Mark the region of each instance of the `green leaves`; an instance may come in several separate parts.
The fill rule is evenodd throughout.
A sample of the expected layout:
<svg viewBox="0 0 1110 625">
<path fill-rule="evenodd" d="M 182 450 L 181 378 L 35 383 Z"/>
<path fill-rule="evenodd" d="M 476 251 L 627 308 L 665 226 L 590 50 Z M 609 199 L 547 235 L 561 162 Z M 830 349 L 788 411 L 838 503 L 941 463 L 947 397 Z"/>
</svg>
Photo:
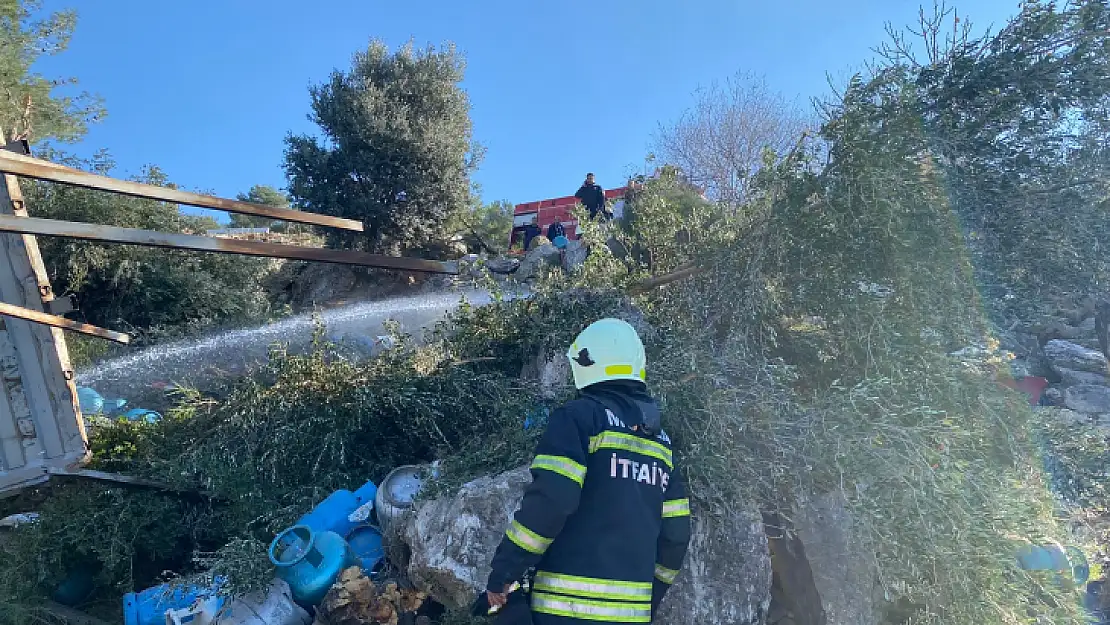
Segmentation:
<svg viewBox="0 0 1110 625">
<path fill-rule="evenodd" d="M 255 185 L 246 193 L 241 193 L 237 195 L 237 200 L 281 208 L 289 208 L 289 197 L 270 185 Z M 276 223 L 271 218 L 233 213 L 230 216 L 230 227 L 237 228 L 252 228 L 271 227 Z"/>
<path fill-rule="evenodd" d="M 371 250 L 397 252 L 419 246 L 439 236 L 449 215 L 470 205 L 469 173 L 478 163 L 472 148 L 468 98 L 460 86 L 465 66 L 454 47 L 415 49 L 411 43 L 391 53 L 381 41 L 373 41 L 367 49 L 355 54 L 350 71 L 335 71 L 327 82 L 311 87 L 312 119 L 319 125 L 322 136 L 288 136 L 285 168 L 290 181 L 290 193 L 297 205 L 314 212 L 361 220 L 366 226 L 365 235 L 329 231 L 331 245 Z"/>
<path fill-rule="evenodd" d="M 265 260 L 221 254 L 194 253 L 135 246 L 94 244 L 75 240 L 43 237 L 38 242 L 56 292 L 76 295 L 81 313 L 90 324 L 133 330 L 143 333 L 169 327 L 198 326 L 261 317 L 269 311 L 269 303 L 260 283 L 268 271 Z M 175 204 L 116 195 L 62 185 L 25 180 L 23 187 L 32 216 L 179 233 L 202 232 L 216 225 L 209 219 L 183 215 Z M 52 152 L 48 157 L 72 166 L 108 171 L 112 165 L 102 156 L 94 162 L 80 162 Z M 136 179 L 146 183 L 168 185 L 165 173 L 151 167 Z"/>
<path fill-rule="evenodd" d="M 53 140 L 69 142 L 81 139 L 89 123 L 99 120 L 104 114 L 99 98 L 83 93 L 75 95 L 61 95 L 55 92 L 56 88 L 77 85 L 73 78 L 49 79 L 31 70 L 38 58 L 60 53 L 67 48 L 76 22 L 76 13 L 64 10 L 41 17 L 42 0 L 6 0 L 0 4 L 0 124 L 5 134 L 4 140 L 22 135 L 33 142 Z"/>
</svg>

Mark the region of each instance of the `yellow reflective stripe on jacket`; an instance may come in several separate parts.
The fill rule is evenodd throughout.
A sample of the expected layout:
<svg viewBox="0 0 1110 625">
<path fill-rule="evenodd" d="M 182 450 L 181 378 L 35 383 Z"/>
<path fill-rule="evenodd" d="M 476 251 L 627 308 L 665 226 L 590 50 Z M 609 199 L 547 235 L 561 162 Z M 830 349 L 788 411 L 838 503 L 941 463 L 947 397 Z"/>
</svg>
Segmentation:
<svg viewBox="0 0 1110 625">
<path fill-rule="evenodd" d="M 668 518 L 686 516 L 690 515 L 689 498 L 683 498 L 681 499 L 669 500 L 663 502 L 662 515 L 663 518 Z"/>
<path fill-rule="evenodd" d="M 554 540 L 545 538 L 525 527 L 514 519 L 506 531 L 506 536 L 516 545 L 525 550 L 536 555 L 542 555 Z"/>
<path fill-rule="evenodd" d="M 633 601 L 650 601 L 652 597 L 652 584 L 648 582 L 630 582 L 601 579 L 538 571 L 533 584 L 534 589 L 579 597 Z"/>
<path fill-rule="evenodd" d="M 625 450 L 653 457 L 665 463 L 669 469 L 673 469 L 672 455 L 671 450 L 662 444 L 652 440 L 625 433 L 610 431 L 604 431 L 598 435 L 591 437 L 589 449 L 591 453 L 603 448 Z"/>
<path fill-rule="evenodd" d="M 570 618 L 597 621 L 627 623 L 651 623 L 651 602 L 627 603 L 581 599 L 550 594 L 537 591 L 532 594 L 532 611 Z"/>
<path fill-rule="evenodd" d="M 661 565 L 657 564 L 655 566 L 655 578 L 662 582 L 669 585 L 673 584 L 678 574 L 677 570 L 670 569 Z"/>
<path fill-rule="evenodd" d="M 575 482 L 580 486 L 583 484 L 586 473 L 586 467 L 569 458 L 561 456 L 543 455 L 537 455 L 533 461 L 531 468 L 546 470 L 553 472 L 568 478 Z"/>
</svg>

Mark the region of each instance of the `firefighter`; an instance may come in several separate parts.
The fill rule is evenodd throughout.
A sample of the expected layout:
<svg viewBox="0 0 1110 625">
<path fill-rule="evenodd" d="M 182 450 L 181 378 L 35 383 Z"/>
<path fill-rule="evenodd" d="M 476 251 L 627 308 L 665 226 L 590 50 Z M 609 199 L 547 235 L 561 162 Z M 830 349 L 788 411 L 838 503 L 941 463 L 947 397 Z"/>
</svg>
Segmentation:
<svg viewBox="0 0 1110 625">
<path fill-rule="evenodd" d="M 507 605 L 499 623 L 515 612 L 514 622 L 533 622 L 538 625 L 561 625 L 611 623 L 649 623 L 682 565 L 690 535 L 690 508 L 683 481 L 672 459 L 671 441 L 661 427 L 659 408 L 647 392 L 645 348 L 633 327 L 624 321 L 609 318 L 596 321 L 580 333 L 567 353 L 579 396 L 553 412 L 531 466 L 532 480 L 493 558 L 486 592 L 478 602 L 495 610 Z M 530 611 L 516 609 L 523 601 L 530 601 Z"/>
</svg>

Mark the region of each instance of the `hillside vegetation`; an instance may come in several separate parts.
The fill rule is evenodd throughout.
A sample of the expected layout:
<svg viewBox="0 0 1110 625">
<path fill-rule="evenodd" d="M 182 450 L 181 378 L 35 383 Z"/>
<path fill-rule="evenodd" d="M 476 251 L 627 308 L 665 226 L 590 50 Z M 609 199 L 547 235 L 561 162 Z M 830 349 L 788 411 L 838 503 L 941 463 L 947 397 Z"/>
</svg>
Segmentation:
<svg viewBox="0 0 1110 625">
<path fill-rule="evenodd" d="M 995 383 L 1007 370 L 1007 354 L 998 349 L 997 329 L 1031 319 L 1058 301 L 1105 293 L 1110 267 L 1106 253 L 1110 114 L 1110 9 L 1104 1 L 1084 0 L 1063 6 L 1029 1 L 999 32 L 975 38 L 944 11 L 923 20 L 923 39 L 911 42 L 897 34 L 868 73 L 856 76 L 823 107 L 816 127 L 774 150 L 765 148 L 739 181 L 715 180 L 712 154 L 644 180 L 619 227 L 582 226 L 592 252 L 579 272 L 552 271 L 539 280 L 534 297 L 461 308 L 419 347 L 405 340 L 379 360 L 356 365 L 331 353 L 324 343 L 311 355 L 275 353 L 269 365 L 220 398 L 185 394 L 173 415 L 156 425 L 120 423 L 98 429 L 94 466 L 210 491 L 219 498 L 193 500 L 118 488 L 57 487 L 37 506 L 43 518 L 0 547 L 0 623 L 21 623 L 78 558 L 98 566 L 98 611 L 118 610 L 118 592 L 152 585 L 166 569 L 185 576 L 229 574 L 235 592 L 258 586 L 270 576 L 263 548 L 277 530 L 335 489 L 379 478 L 394 464 L 441 459 L 448 485 L 526 462 L 535 436 L 521 427 L 525 413 L 548 400 L 520 372 L 538 353 L 560 353 L 584 325 L 601 316 L 638 314 L 647 328 L 648 380 L 688 474 L 696 515 L 722 515 L 742 501 L 788 512 L 798 494 L 843 491 L 865 548 L 875 555 L 889 623 L 1082 623 L 1073 590 L 1017 569 L 1012 556 L 1021 539 L 1067 538 L 1037 450 L 1038 421 L 1025 398 Z M 693 276 L 637 295 L 633 284 L 693 264 L 702 270 Z M 338 73 L 319 97 L 344 91 L 347 77 Z M 374 47 L 357 61 L 362 72 L 384 56 Z M 948 355 L 969 345 L 979 348 L 975 359 Z M 460 170 L 450 172 L 451 193 L 461 196 Z M 688 116 L 678 124 L 710 124 L 713 116 Z M 729 191 L 702 197 L 689 183 Z M 300 158 L 330 159 L 305 143 Z M 1102 489 L 1083 493 L 1105 509 Z M 1085 447 L 1084 462 L 1106 462 Z M 402 245 L 394 232 L 379 247 Z M 315 203 L 334 201 L 307 189 Z M 462 140 L 451 148 L 466 159 Z"/>
</svg>

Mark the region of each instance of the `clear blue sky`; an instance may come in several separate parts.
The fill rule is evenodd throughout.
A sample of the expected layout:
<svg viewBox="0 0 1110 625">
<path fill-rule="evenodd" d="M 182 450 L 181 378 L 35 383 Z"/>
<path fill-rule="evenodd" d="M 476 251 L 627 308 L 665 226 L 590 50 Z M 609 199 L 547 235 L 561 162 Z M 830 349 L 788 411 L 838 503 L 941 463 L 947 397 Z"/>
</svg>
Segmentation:
<svg viewBox="0 0 1110 625">
<path fill-rule="evenodd" d="M 515 203 L 572 194 L 588 170 L 607 188 L 620 185 L 629 171 L 640 168 L 658 123 L 675 119 L 690 103 L 693 90 L 742 69 L 765 75 L 775 89 L 804 101 L 828 91 L 827 74 L 841 81 L 871 56 L 870 49 L 884 39 L 883 22 L 906 23 L 916 17 L 918 3 L 904 0 L 794 0 L 747 2 L 740 0 L 662 0 L 421 2 L 365 0 L 196 0 L 185 2 L 122 0 L 46 0 L 46 9 L 77 7 L 80 19 L 69 51 L 40 64 L 44 75 L 75 75 L 85 89 L 103 95 L 109 116 L 74 150 L 83 156 L 107 147 L 126 174 L 155 163 L 181 186 L 231 196 L 257 183 L 284 187 L 283 140 L 287 132 L 311 132 L 307 86 L 324 80 L 333 67 L 348 68 L 351 54 L 378 36 L 394 47 L 413 37 L 418 45 L 453 40 L 468 57 L 465 87 L 470 95 L 476 138 L 489 149 L 477 177 L 486 200 L 507 199 Z M 973 0 L 958 5 L 977 27 L 999 25 L 1017 10 L 1017 0 Z"/>
</svg>

